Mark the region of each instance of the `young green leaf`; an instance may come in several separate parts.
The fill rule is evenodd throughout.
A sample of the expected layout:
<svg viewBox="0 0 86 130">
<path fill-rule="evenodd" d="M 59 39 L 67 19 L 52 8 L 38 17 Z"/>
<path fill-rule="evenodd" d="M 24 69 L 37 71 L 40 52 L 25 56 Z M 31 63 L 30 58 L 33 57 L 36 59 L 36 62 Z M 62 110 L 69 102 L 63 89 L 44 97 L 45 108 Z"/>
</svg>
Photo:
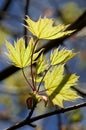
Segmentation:
<svg viewBox="0 0 86 130">
<path fill-rule="evenodd" d="M 52 52 L 54 53 L 51 53 L 50 59 L 52 67 L 54 65 L 56 65 L 66 63 L 69 59 L 73 58 L 76 54 L 75 52 L 74 54 L 72 50 L 61 49 L 63 50 L 59 51 L 59 48 L 56 49 Z"/>
<path fill-rule="evenodd" d="M 64 65 L 61 66 L 55 67 L 52 69 L 52 71 L 48 71 L 44 79 L 44 82 L 45 82 L 45 87 L 46 89 L 50 89 L 50 92 L 52 90 L 52 87 L 58 86 L 59 82 L 62 80 L 63 77 L 63 72 L 64 72 Z M 50 89 L 51 88 L 51 89 Z"/>
<path fill-rule="evenodd" d="M 61 66 L 55 67 L 51 72 L 47 73 L 45 78 L 44 80 L 44 84 L 47 91 L 46 92 L 50 99 L 52 101 L 54 105 L 59 105 L 57 106 L 63 107 L 63 100 L 69 101 L 73 101 L 80 97 L 75 91 L 71 89 L 71 86 L 73 86 L 77 84 L 78 76 L 74 75 L 76 74 L 67 75 L 63 75 L 64 70 L 64 66 L 62 64 Z"/>
<path fill-rule="evenodd" d="M 68 30 L 70 31 L 66 31 L 66 28 L 69 26 L 61 25 L 62 24 L 54 26 L 54 22 L 53 19 L 45 18 L 47 17 L 42 18 L 40 17 L 37 22 L 36 22 L 32 20 L 27 16 L 27 18 L 25 20 L 27 24 L 28 25 L 24 25 L 29 31 L 39 39 L 50 39 L 50 40 L 62 37 L 65 35 L 68 35 L 72 33 L 74 31 Z"/>
<path fill-rule="evenodd" d="M 26 49 L 25 46 L 25 42 L 23 38 L 19 38 L 21 39 L 17 40 L 17 42 L 14 42 L 14 46 L 12 45 L 11 44 L 11 43 L 7 41 L 6 44 L 8 51 L 8 53 L 6 53 L 8 57 L 12 62 L 14 66 L 21 68 L 23 68 L 30 65 L 31 63 L 31 57 L 34 45 L 34 41 L 33 38 L 31 38 L 27 47 Z M 33 63 L 34 61 L 38 56 L 41 52 L 42 50 L 42 49 L 36 53 L 33 54 Z"/>
<path fill-rule="evenodd" d="M 48 65 L 47 62 L 47 60 L 45 56 L 44 57 L 42 53 L 41 55 L 37 61 L 37 65 L 36 70 L 37 70 L 37 74 L 39 74 L 46 70 Z"/>
</svg>

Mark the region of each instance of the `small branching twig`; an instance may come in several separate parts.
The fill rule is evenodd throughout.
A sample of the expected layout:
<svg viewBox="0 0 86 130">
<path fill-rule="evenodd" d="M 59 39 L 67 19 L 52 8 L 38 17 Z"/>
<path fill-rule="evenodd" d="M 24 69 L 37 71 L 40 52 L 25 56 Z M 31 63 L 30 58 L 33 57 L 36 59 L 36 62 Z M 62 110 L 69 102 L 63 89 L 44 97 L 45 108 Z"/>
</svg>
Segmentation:
<svg viewBox="0 0 86 130">
<path fill-rule="evenodd" d="M 14 130 L 24 126 L 32 123 L 33 122 L 44 118 L 58 114 L 64 113 L 70 111 L 83 107 L 86 107 L 86 102 L 84 103 L 78 104 L 74 106 L 72 106 L 65 108 L 61 108 L 63 109 L 56 110 L 52 112 L 51 112 L 41 115 L 28 119 L 26 117 L 26 119 L 11 127 L 5 130 Z"/>
<path fill-rule="evenodd" d="M 25 11 L 25 15 L 24 19 L 26 18 L 26 15 L 28 15 L 28 11 L 30 0 L 26 0 Z M 27 40 L 28 40 L 26 36 L 27 36 L 27 30 L 24 26 L 24 30 L 25 42 L 26 47 L 27 45 Z M 26 21 L 24 20 L 24 23 L 26 25 L 27 25 Z"/>
<path fill-rule="evenodd" d="M 36 104 L 38 103 L 34 103 L 32 108 L 30 112 L 28 118 L 27 116 L 27 120 L 30 119 L 33 113 L 35 108 L 36 108 Z"/>
</svg>

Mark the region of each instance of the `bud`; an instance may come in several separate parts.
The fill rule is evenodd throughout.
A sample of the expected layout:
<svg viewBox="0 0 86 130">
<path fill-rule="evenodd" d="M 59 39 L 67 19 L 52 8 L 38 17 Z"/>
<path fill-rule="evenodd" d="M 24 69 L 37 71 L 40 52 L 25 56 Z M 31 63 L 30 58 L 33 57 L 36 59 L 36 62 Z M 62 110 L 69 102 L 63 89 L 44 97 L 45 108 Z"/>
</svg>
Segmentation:
<svg viewBox="0 0 86 130">
<path fill-rule="evenodd" d="M 30 109 L 32 109 L 35 101 L 34 100 L 32 97 L 30 97 L 26 99 L 27 108 Z"/>
</svg>

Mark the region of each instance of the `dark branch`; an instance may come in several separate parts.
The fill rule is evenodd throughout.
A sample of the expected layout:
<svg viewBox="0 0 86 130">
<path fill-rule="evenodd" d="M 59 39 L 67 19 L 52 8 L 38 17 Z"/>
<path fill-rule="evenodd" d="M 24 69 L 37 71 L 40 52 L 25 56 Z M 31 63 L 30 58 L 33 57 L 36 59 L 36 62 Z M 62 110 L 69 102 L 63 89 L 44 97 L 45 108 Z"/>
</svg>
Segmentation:
<svg viewBox="0 0 86 130">
<path fill-rule="evenodd" d="M 2 8 L 1 12 L 2 11 L 3 12 L 7 12 L 8 9 L 11 4 L 12 0 L 7 0 Z M 4 16 L 5 15 L 0 16 L 0 20 L 1 20 L 5 17 Z"/>
<path fill-rule="evenodd" d="M 72 88 L 76 91 L 84 98 L 86 98 L 86 93 L 85 89 L 79 87 L 73 86 Z"/>
<path fill-rule="evenodd" d="M 0 73 L 0 80 L 2 80 L 6 78 L 12 74 L 19 70 L 19 68 L 13 66 L 9 66 L 11 67 L 8 67 L 1 72 Z"/>
<path fill-rule="evenodd" d="M 83 103 L 73 106 L 61 109 L 53 111 L 54 112 L 51 112 L 41 115 L 34 117 L 28 120 L 27 121 L 27 117 L 26 119 L 11 127 L 5 130 L 14 130 L 29 124 L 33 122 L 44 118 L 58 114 L 64 113 L 70 111 L 83 107 L 86 107 L 86 102 L 84 103 Z"/>
<path fill-rule="evenodd" d="M 26 15 L 28 15 L 28 9 L 30 1 L 31 0 L 26 0 L 25 11 L 25 15 L 24 19 L 26 19 Z M 24 32 L 25 40 L 25 44 L 27 47 L 27 31 L 26 27 L 24 27 Z M 26 25 L 27 24 L 25 20 L 24 21 L 24 25 Z"/>
</svg>

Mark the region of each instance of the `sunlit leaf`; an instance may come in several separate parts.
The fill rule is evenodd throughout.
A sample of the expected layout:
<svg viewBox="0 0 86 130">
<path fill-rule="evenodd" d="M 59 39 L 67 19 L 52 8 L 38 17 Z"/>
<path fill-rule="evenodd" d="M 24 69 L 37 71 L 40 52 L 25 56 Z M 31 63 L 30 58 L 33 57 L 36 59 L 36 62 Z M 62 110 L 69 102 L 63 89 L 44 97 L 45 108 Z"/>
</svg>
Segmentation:
<svg viewBox="0 0 86 130">
<path fill-rule="evenodd" d="M 45 56 L 44 57 L 42 53 L 41 55 L 37 61 L 37 65 L 36 70 L 37 70 L 37 74 L 39 74 L 46 70 L 48 65 L 47 62 L 47 60 Z"/>
<path fill-rule="evenodd" d="M 28 25 L 24 25 L 31 33 L 39 39 L 50 39 L 50 40 L 59 38 L 65 36 L 63 35 L 68 35 L 74 31 L 68 30 L 70 31 L 65 31 L 68 26 L 62 25 L 58 25 L 54 26 L 54 20 L 53 19 L 45 18 L 47 17 L 42 18 L 40 17 L 36 22 L 30 19 L 31 18 L 27 16 L 27 18 L 25 20 L 27 24 Z"/>
<path fill-rule="evenodd" d="M 46 92 L 50 99 L 52 101 L 54 105 L 59 105 L 57 106 L 63 107 L 63 102 L 64 100 L 69 101 L 73 101 L 80 97 L 75 91 L 71 89 L 71 86 L 73 86 L 77 84 L 78 76 L 74 75 L 76 74 L 65 75 L 63 74 L 64 72 L 64 66 L 62 65 L 57 67 L 56 67 L 51 71 L 48 73 L 47 74 L 45 79 L 44 80 L 45 87 L 47 91 Z"/>
<path fill-rule="evenodd" d="M 48 89 L 53 87 L 51 86 L 55 86 L 58 85 L 61 80 L 63 76 L 62 73 L 63 75 L 64 69 L 64 65 L 56 67 L 54 69 L 53 68 L 51 73 L 49 70 L 45 77 L 45 87 Z"/>
<path fill-rule="evenodd" d="M 53 53 L 52 52 L 50 57 L 51 65 L 55 65 L 64 63 L 68 61 L 68 60 L 72 58 L 77 54 L 72 52 L 74 51 L 70 50 L 63 49 L 59 51 L 59 48 L 58 48 L 54 50 Z"/>
<path fill-rule="evenodd" d="M 34 42 L 33 38 L 31 38 L 27 47 L 26 49 L 25 46 L 25 42 L 23 38 L 20 39 L 16 41 L 18 42 L 14 42 L 14 46 L 12 45 L 11 44 L 11 43 L 7 41 L 6 44 L 8 51 L 8 53 L 6 53 L 9 59 L 12 61 L 13 65 L 14 65 L 20 68 L 23 68 L 30 65 L 31 63 L 31 57 L 34 44 Z M 41 52 L 42 50 L 42 49 L 36 53 L 33 54 L 33 63 L 34 61 L 38 56 Z"/>
</svg>

